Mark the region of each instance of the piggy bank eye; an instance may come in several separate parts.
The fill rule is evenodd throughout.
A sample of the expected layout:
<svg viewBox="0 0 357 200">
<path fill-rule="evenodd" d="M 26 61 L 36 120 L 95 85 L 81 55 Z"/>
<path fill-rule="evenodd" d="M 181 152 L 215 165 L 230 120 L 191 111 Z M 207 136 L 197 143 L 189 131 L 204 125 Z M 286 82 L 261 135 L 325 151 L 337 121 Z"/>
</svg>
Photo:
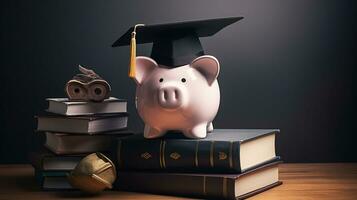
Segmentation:
<svg viewBox="0 0 357 200">
<path fill-rule="evenodd" d="M 181 82 L 185 83 L 183 82 L 186 82 L 186 80 L 187 79 L 183 78 L 182 77 Z"/>
<path fill-rule="evenodd" d="M 161 78 L 160 77 L 159 82 L 163 82 L 163 78 Z"/>
</svg>

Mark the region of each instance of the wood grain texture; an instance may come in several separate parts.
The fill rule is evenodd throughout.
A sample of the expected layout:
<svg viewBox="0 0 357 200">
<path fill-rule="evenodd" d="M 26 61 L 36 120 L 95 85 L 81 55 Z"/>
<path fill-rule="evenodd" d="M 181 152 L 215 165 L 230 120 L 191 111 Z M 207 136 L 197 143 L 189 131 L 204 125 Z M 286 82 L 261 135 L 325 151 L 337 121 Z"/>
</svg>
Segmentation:
<svg viewBox="0 0 357 200">
<path fill-rule="evenodd" d="M 305 199 L 309 200 L 316 199 L 332 199 L 353 200 L 357 199 L 357 163 L 327 163 L 325 164 L 284 164 L 280 165 L 280 180 L 284 181 L 282 185 L 255 196 L 249 199 L 256 200 L 285 199 L 283 200 Z M 31 165 L 0 165 L 0 200 L 15 199 L 24 199 L 28 200 L 37 199 L 84 199 L 89 197 L 78 192 L 45 192 L 41 191 L 35 182 Z M 98 199 L 117 199 L 150 199 L 154 200 L 175 199 L 189 199 L 185 198 L 137 193 L 113 191 L 107 191 L 98 196 L 90 198 L 91 200 Z"/>
</svg>

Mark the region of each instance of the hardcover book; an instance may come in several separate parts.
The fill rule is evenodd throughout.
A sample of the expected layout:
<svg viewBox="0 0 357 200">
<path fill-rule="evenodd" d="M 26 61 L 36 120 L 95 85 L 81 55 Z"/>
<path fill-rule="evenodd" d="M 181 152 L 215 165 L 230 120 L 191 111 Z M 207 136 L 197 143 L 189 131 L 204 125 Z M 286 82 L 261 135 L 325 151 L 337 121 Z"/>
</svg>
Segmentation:
<svg viewBox="0 0 357 200">
<path fill-rule="evenodd" d="M 77 117 L 72 116 L 68 117 L 59 115 L 53 115 L 49 114 L 49 115 L 38 116 L 37 118 L 38 122 L 37 131 L 46 131 L 67 133 L 88 134 L 96 134 L 105 132 L 110 134 L 110 131 L 121 130 L 127 128 L 128 114 L 112 114 L 89 116 L 75 116 Z"/>
<path fill-rule="evenodd" d="M 30 162 L 34 168 L 41 170 L 48 171 L 62 171 L 73 170 L 82 158 L 86 156 L 86 154 L 81 154 L 61 155 L 57 155 L 44 148 L 43 150 L 36 152 L 31 152 L 29 155 Z"/>
<path fill-rule="evenodd" d="M 70 171 L 45 171 L 35 168 L 35 177 L 37 182 L 43 191 L 44 190 L 74 190 L 74 189 L 70 184 L 67 179 L 67 175 Z"/>
<path fill-rule="evenodd" d="M 119 171 L 116 187 L 122 190 L 145 192 L 159 194 L 177 195 L 182 196 L 198 197 L 206 199 L 208 198 L 221 199 L 243 199 L 264 191 L 280 184 L 278 167 L 279 161 L 275 161 L 245 172 L 241 174 L 206 174 L 174 173 L 137 172 L 135 171 Z"/>
<path fill-rule="evenodd" d="M 113 97 L 108 98 L 110 99 L 106 99 L 102 102 L 77 101 L 71 101 L 66 98 L 49 98 L 45 99 L 49 102 L 48 112 L 55 113 L 68 116 L 83 115 L 105 114 L 112 113 L 123 113 L 127 112 L 127 104 L 126 100 L 122 99 L 118 99 Z"/>
<path fill-rule="evenodd" d="M 124 131 L 126 132 L 120 132 L 117 134 L 111 134 L 89 135 L 78 135 L 58 133 L 46 132 L 46 141 L 44 145 L 46 147 L 54 153 L 58 155 L 69 154 L 81 154 L 97 152 L 108 152 L 113 148 L 113 143 L 118 137 L 122 137 L 126 135 L 130 135 L 130 132 Z"/>
<path fill-rule="evenodd" d="M 186 171 L 237 173 L 244 172 L 261 164 L 276 159 L 275 144 L 275 137 L 279 130 L 275 129 L 216 129 L 204 139 L 188 139 L 183 137 L 182 134 L 169 134 L 162 138 L 146 140 L 142 135 L 135 135 L 119 139 L 117 147 L 117 161 L 119 169 L 124 170 L 151 170 Z"/>
</svg>

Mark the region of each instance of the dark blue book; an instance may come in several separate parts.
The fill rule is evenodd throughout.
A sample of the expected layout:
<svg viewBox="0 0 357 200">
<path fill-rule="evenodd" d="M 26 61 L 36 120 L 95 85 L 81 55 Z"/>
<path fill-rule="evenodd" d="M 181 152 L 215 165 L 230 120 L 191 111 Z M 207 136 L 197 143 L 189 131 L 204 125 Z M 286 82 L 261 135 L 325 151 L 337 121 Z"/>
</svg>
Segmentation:
<svg viewBox="0 0 357 200">
<path fill-rule="evenodd" d="M 217 173 L 242 173 L 265 163 L 269 163 L 277 158 L 275 150 L 275 140 L 276 134 L 280 131 L 277 129 L 216 129 L 204 139 L 190 139 L 186 138 L 180 133 L 174 133 L 168 134 L 164 137 L 156 139 L 145 139 L 142 134 L 129 136 L 119 139 L 117 147 L 117 167 L 121 170 L 153 170 L 179 172 L 194 172 Z"/>
</svg>

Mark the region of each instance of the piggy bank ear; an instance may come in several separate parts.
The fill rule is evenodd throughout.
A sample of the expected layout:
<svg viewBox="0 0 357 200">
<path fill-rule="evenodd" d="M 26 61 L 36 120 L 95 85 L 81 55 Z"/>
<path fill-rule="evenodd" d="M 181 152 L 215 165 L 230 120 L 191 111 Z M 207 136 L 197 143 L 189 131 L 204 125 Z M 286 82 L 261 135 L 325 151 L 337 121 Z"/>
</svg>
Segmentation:
<svg viewBox="0 0 357 200">
<path fill-rule="evenodd" d="M 137 57 L 136 58 L 136 65 L 135 82 L 136 80 L 137 84 L 141 84 L 146 77 L 158 66 L 156 62 L 152 59 L 148 57 L 143 56 L 139 56 Z"/>
<path fill-rule="evenodd" d="M 203 55 L 205 56 L 201 56 L 192 61 L 191 66 L 192 67 L 199 71 L 207 80 L 208 84 L 211 85 L 218 76 L 220 68 L 219 61 L 213 56 L 207 55 Z"/>
</svg>

